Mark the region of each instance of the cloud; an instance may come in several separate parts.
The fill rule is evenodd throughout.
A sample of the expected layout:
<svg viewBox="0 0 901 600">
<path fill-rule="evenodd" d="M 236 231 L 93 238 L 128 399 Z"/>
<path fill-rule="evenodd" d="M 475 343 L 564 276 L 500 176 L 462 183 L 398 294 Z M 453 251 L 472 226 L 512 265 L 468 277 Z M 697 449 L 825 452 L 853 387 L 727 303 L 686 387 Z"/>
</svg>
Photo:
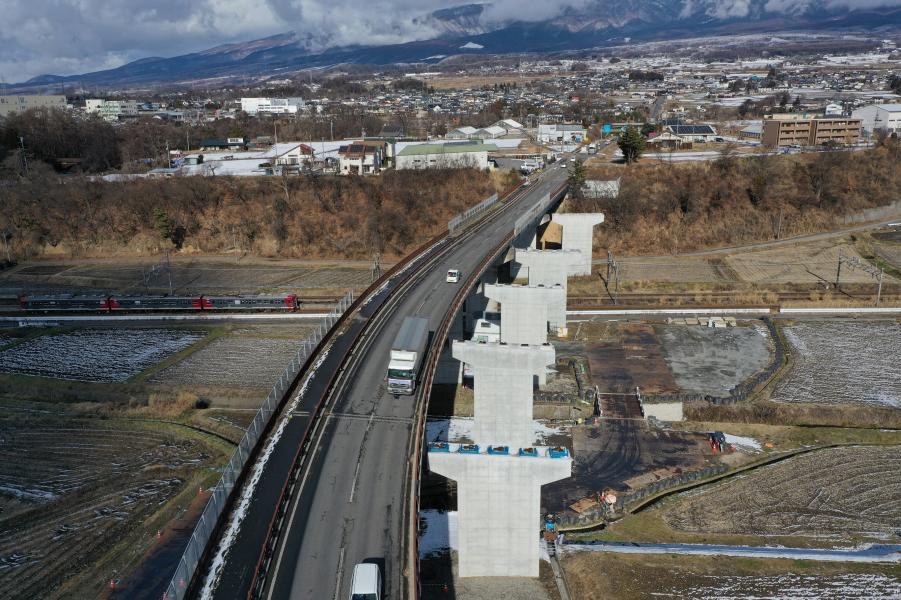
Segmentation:
<svg viewBox="0 0 901 600">
<path fill-rule="evenodd" d="M 433 20 L 421 18 L 435 10 L 463 4 L 470 0 L 449 3 L 438 0 L 156 0 L 152 2 L 132 0 L 11 0 L 4 3 L 0 31 L 0 81 L 17 82 L 44 73 L 66 75 L 115 67 L 130 61 L 151 56 L 175 56 L 223 44 L 250 40 L 295 30 L 301 43 L 312 51 L 338 45 L 399 43 L 433 37 L 440 29 Z M 591 17 L 633 12 L 642 6 L 658 13 L 657 3 L 650 0 L 495 0 L 485 6 L 480 23 L 488 28 L 512 21 L 545 21 L 572 11 L 582 11 Z M 797 14 L 814 5 L 835 9 L 866 8 L 901 5 L 901 0 L 681 0 L 672 10 L 683 18 L 703 14 L 718 18 L 741 18 L 761 11 Z"/>
</svg>

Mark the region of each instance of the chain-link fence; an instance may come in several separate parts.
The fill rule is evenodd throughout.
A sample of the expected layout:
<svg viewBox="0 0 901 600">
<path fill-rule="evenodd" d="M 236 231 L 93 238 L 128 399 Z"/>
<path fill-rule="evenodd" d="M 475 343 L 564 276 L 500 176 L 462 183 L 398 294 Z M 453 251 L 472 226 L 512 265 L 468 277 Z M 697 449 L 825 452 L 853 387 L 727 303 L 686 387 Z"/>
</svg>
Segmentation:
<svg viewBox="0 0 901 600">
<path fill-rule="evenodd" d="M 464 212 L 452 218 L 448 223 L 448 229 L 451 236 L 456 235 L 463 230 L 470 221 L 476 218 L 497 203 L 499 196 L 495 193 L 478 204 L 468 209 Z"/>
<path fill-rule="evenodd" d="M 200 561 L 221 518 L 226 514 L 225 510 L 236 483 L 260 440 L 262 434 L 276 415 L 285 395 L 291 388 L 296 378 L 323 338 L 353 302 L 352 292 L 348 292 L 320 322 L 309 338 L 301 342 L 297 351 L 273 387 L 245 432 L 234 453 L 222 472 L 222 477 L 215 487 L 197 523 L 172 579 L 163 596 L 163 600 L 180 600 L 184 598 Z"/>
</svg>

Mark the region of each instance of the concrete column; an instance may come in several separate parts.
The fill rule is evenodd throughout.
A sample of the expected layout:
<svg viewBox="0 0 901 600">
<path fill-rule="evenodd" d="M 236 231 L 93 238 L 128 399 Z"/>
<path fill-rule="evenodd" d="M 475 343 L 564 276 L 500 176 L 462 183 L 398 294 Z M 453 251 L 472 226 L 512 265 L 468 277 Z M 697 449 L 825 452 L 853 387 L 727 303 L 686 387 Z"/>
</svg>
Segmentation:
<svg viewBox="0 0 901 600">
<path fill-rule="evenodd" d="M 515 456 L 517 449 L 510 448 L 511 455 L 487 455 L 482 447 L 482 454 L 461 454 L 457 452 L 428 452 L 430 470 L 457 481 L 458 529 L 458 576 L 463 577 L 493 576 L 506 577 L 539 577 L 540 512 L 540 490 L 542 485 L 571 476 L 572 461 L 570 457 L 550 458 L 542 451 L 540 456 L 528 457 Z"/>
<path fill-rule="evenodd" d="M 549 307 L 559 305 L 561 301 L 565 304 L 565 290 L 559 285 L 549 287 L 493 284 L 486 284 L 484 292 L 487 297 L 501 303 L 501 341 L 512 344 L 543 344 L 547 342 L 548 315 Z"/>
<path fill-rule="evenodd" d="M 559 223 L 563 228 L 562 246 L 564 250 L 579 250 L 582 254 L 582 262 L 571 275 L 591 275 L 591 268 L 593 241 L 593 227 L 604 222 L 604 213 L 554 213 L 552 217 L 553 222 Z"/>
<path fill-rule="evenodd" d="M 579 270 L 583 262 L 582 253 L 578 250 L 550 250 L 516 249 L 515 254 L 515 265 L 518 269 L 519 277 L 527 273 L 529 286 L 542 285 L 546 286 L 561 285 L 564 290 L 564 297 L 562 301 L 549 306 L 548 313 L 548 320 L 551 328 L 556 330 L 559 335 L 566 336 L 566 298 L 568 286 L 568 276 Z"/>
<path fill-rule="evenodd" d="M 512 448 L 529 447 L 535 443 L 533 416 L 533 381 L 537 374 L 540 383 L 546 383 L 547 366 L 555 364 L 555 350 L 550 344 L 538 345 L 512 345 L 495 343 L 459 342 L 455 341 L 452 347 L 453 357 L 471 366 L 473 371 L 474 395 L 474 418 L 473 441 L 478 444 L 506 445 Z"/>
</svg>

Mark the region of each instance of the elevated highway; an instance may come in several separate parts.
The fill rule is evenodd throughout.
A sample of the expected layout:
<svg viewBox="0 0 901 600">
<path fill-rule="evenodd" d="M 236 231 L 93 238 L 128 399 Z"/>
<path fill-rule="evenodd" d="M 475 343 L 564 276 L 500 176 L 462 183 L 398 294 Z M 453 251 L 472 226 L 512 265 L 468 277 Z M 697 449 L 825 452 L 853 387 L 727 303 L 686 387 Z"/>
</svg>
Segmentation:
<svg viewBox="0 0 901 600">
<path fill-rule="evenodd" d="M 527 188 L 522 188 L 487 218 L 462 235 L 439 242 L 391 280 L 346 321 L 345 331 L 337 337 L 331 350 L 310 380 L 281 438 L 268 459 L 243 523 L 226 556 L 215 588 L 204 596 L 230 600 L 249 597 L 293 600 L 347 598 L 353 565 L 371 559 L 382 565 L 385 598 L 408 598 L 411 563 L 407 559 L 408 503 L 417 411 L 428 398 L 423 385 L 413 397 L 387 395 L 383 381 L 390 345 L 404 317 L 414 314 L 428 319 L 432 333 L 437 330 L 452 306 L 460 286 L 444 282 L 448 268 L 461 268 L 464 278 L 505 240 L 511 239 L 515 224 L 542 199 L 561 190 L 568 172 L 564 169 L 550 169 Z M 313 441 L 303 453 L 303 441 Z M 325 407 L 314 417 L 319 402 Z"/>
</svg>

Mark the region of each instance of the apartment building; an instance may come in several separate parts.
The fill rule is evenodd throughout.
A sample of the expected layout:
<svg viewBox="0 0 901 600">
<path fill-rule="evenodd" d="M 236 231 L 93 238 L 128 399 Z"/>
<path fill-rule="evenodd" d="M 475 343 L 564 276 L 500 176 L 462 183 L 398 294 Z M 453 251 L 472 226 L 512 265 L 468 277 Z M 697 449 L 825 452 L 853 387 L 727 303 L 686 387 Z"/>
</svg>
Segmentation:
<svg viewBox="0 0 901 600">
<path fill-rule="evenodd" d="M 855 144 L 860 140 L 861 120 L 856 118 L 840 117 L 820 117 L 812 118 L 793 115 L 774 115 L 763 120 L 762 144 L 770 147 L 791 146 L 816 146 L 832 143 L 844 145 Z"/>
<path fill-rule="evenodd" d="M 304 109 L 304 102 L 301 98 L 295 97 L 290 98 L 240 98 L 241 110 L 248 114 L 253 116 L 261 114 L 295 114 Z"/>
<path fill-rule="evenodd" d="M 21 112 L 33 108 L 54 108 L 63 109 L 67 108 L 66 99 L 65 95 L 25 95 L 21 96 L 0 96 L 0 117 L 5 117 L 14 113 Z"/>
<path fill-rule="evenodd" d="M 138 116 L 138 104 L 136 101 L 124 100 L 86 99 L 85 104 L 85 112 L 89 114 L 97 114 L 103 119 L 109 122 L 115 122 L 124 117 L 134 117 Z"/>
</svg>

